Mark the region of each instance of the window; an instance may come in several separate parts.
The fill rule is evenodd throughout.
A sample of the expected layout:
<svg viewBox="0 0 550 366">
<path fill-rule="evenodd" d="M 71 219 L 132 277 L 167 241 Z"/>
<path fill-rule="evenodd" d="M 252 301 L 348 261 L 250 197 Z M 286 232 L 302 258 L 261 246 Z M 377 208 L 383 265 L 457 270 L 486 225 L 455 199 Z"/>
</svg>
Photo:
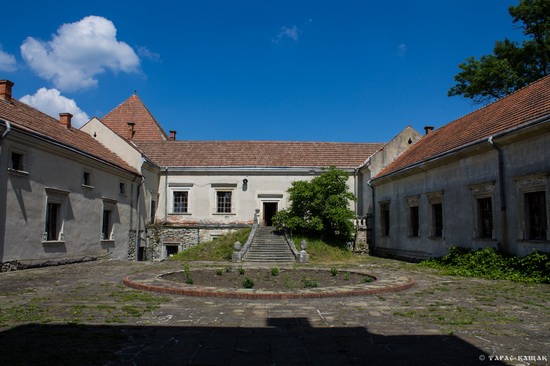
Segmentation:
<svg viewBox="0 0 550 366">
<path fill-rule="evenodd" d="M 430 235 L 433 238 L 443 238 L 444 231 L 443 212 L 443 191 L 438 191 L 427 193 L 426 195 L 431 206 L 430 209 L 430 222 L 431 226 Z"/>
<path fill-rule="evenodd" d="M 217 191 L 217 213 L 231 213 L 231 200 L 232 192 L 230 191 Z"/>
<path fill-rule="evenodd" d="M 63 232 L 65 212 L 65 205 L 66 199 L 69 194 L 69 191 L 53 188 L 45 187 L 47 197 L 46 199 L 45 210 L 44 231 L 42 240 L 45 242 L 54 241 L 64 241 L 64 236 Z"/>
<path fill-rule="evenodd" d="M 532 240 L 547 240 L 547 223 L 546 200 L 546 196 L 544 191 L 538 191 L 532 192 L 525 193 L 525 211 L 526 225 L 527 239 Z"/>
<path fill-rule="evenodd" d="M 103 210 L 102 229 L 101 236 L 101 240 L 111 240 L 112 228 L 112 214 L 111 210 L 107 210 L 105 209 Z"/>
<path fill-rule="evenodd" d="M 389 202 L 385 202 L 380 204 L 381 216 L 381 230 L 382 236 L 388 237 L 390 234 L 390 204 Z"/>
<path fill-rule="evenodd" d="M 418 206 L 414 206 L 409 208 L 410 214 L 410 236 L 414 237 L 418 237 L 419 235 L 419 208 Z"/>
<path fill-rule="evenodd" d="M 492 202 L 492 197 L 486 197 L 477 199 L 477 210 L 478 224 L 477 222 L 478 230 L 478 238 L 489 239 L 493 238 L 493 225 Z"/>
<path fill-rule="evenodd" d="M 421 198 L 417 195 L 415 196 L 405 197 L 409 208 L 408 217 L 408 233 L 409 237 L 419 237 L 420 235 L 419 207 L 419 198 Z"/>
<path fill-rule="evenodd" d="M 83 175 L 83 179 L 82 184 L 86 186 L 91 186 L 91 174 L 88 172 L 84 172 Z"/>
<path fill-rule="evenodd" d="M 432 219 L 433 231 L 432 236 L 435 237 L 442 237 L 443 235 L 443 212 L 442 205 L 443 204 L 439 203 L 437 204 L 433 204 L 432 207 Z"/>
<path fill-rule="evenodd" d="M 45 241 L 60 241 L 61 225 L 61 204 L 57 203 L 48 203 L 47 205 L 45 230 L 44 237 Z"/>
<path fill-rule="evenodd" d="M 23 171 L 25 170 L 24 165 L 23 157 L 24 157 L 22 153 L 20 153 L 12 151 L 11 154 L 11 168 L 14 170 Z"/>
<path fill-rule="evenodd" d="M 125 184 L 124 182 L 120 182 L 119 185 L 119 194 L 122 195 L 126 195 L 126 189 Z"/>
<path fill-rule="evenodd" d="M 174 191 L 173 194 L 173 213 L 187 213 L 188 211 L 188 192 L 186 191 Z"/>
</svg>

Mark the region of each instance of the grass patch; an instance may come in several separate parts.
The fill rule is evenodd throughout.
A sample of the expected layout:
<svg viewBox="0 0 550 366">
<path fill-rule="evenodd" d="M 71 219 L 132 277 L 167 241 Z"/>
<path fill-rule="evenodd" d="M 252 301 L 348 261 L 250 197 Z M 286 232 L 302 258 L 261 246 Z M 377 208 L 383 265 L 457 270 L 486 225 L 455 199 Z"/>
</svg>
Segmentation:
<svg viewBox="0 0 550 366">
<path fill-rule="evenodd" d="M 294 237 L 293 242 L 298 245 L 302 240 L 306 240 L 307 244 L 307 252 L 309 255 L 309 259 L 310 263 L 322 263 L 343 262 L 348 263 L 357 261 L 357 257 L 347 248 L 345 243 L 341 242 L 326 242 L 320 239 L 314 239 L 303 237 Z"/>
<path fill-rule="evenodd" d="M 550 283 L 550 253 L 534 252 L 525 257 L 521 258 L 514 256 L 508 256 L 498 252 L 492 248 L 487 248 L 476 250 L 458 247 L 452 247 L 447 255 L 441 258 L 429 259 L 419 264 L 424 267 L 436 268 L 445 274 L 492 279 L 509 280 L 517 282 L 538 283 Z"/>
<path fill-rule="evenodd" d="M 233 247 L 234 243 L 238 241 L 244 244 L 247 239 L 251 229 L 249 228 L 245 228 L 221 237 L 212 241 L 199 244 L 175 255 L 169 259 L 171 260 L 190 261 L 229 261 L 232 259 Z"/>
</svg>

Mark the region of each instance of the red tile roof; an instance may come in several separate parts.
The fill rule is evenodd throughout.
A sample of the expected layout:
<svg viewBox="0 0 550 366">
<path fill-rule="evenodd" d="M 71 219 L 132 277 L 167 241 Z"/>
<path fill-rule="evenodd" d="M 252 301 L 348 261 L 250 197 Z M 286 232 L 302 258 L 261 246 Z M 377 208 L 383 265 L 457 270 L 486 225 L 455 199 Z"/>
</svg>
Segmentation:
<svg viewBox="0 0 550 366">
<path fill-rule="evenodd" d="M 550 115 L 550 76 L 547 76 L 518 91 L 495 102 L 437 129 L 425 136 L 402 155 L 395 160 L 377 175 L 376 178 L 391 174 L 415 164 L 426 161 L 458 148 L 486 140 L 491 136 L 529 123 L 540 118 Z"/>
<path fill-rule="evenodd" d="M 80 151 L 102 161 L 116 166 L 132 173 L 139 174 L 135 169 L 130 166 L 121 158 L 96 140 L 88 134 L 73 127 L 69 129 L 57 120 L 13 98 L 8 102 L 0 98 L 0 118 L 8 121 L 14 129 L 19 129 L 37 134 L 51 140 L 66 146 Z"/>
<path fill-rule="evenodd" d="M 176 167 L 327 167 L 333 165 L 340 168 L 357 168 L 361 163 L 385 145 L 381 143 L 345 143 L 323 142 L 288 142 L 266 141 L 169 141 L 161 142 L 140 141 L 136 143 L 149 158 L 159 166 Z"/>
<path fill-rule="evenodd" d="M 128 139 L 128 122 L 134 122 L 134 140 L 151 141 L 163 141 L 168 139 L 168 136 L 141 100 L 137 94 L 134 94 L 102 118 L 101 119 L 102 123 L 104 124 L 124 139 Z"/>
</svg>

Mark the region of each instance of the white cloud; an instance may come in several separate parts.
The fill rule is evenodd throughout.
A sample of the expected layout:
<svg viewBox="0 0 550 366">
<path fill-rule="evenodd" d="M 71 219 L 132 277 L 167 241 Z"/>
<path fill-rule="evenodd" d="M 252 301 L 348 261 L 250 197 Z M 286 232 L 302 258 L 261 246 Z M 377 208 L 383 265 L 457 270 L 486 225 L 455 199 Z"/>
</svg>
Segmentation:
<svg viewBox="0 0 550 366">
<path fill-rule="evenodd" d="M 83 125 L 90 119 L 86 113 L 81 110 L 73 99 L 70 99 L 61 95 L 60 91 L 56 89 L 51 89 L 41 88 L 33 95 L 26 95 L 20 98 L 20 101 L 29 105 L 57 119 L 59 118 L 59 113 L 70 113 L 73 115 L 72 122 L 72 126 L 79 128 Z"/>
<path fill-rule="evenodd" d="M 16 60 L 14 56 L 8 53 L 2 51 L 2 48 L 0 44 L 0 71 L 10 72 L 14 72 L 17 68 L 17 64 Z"/>
<path fill-rule="evenodd" d="M 397 48 L 398 50 L 398 54 L 400 57 L 404 57 L 406 55 L 407 49 L 406 45 L 402 43 L 400 44 L 399 44 Z"/>
<path fill-rule="evenodd" d="M 278 44 L 284 37 L 289 38 L 296 42 L 298 41 L 299 37 L 300 29 L 296 26 L 295 25 L 291 27 L 287 27 L 285 26 L 281 27 L 280 31 L 275 38 L 272 39 L 273 42 Z"/>
<path fill-rule="evenodd" d="M 161 60 L 160 55 L 157 53 L 155 53 L 150 50 L 146 47 L 141 46 L 137 48 L 138 52 L 138 53 L 142 58 L 146 58 L 156 62 L 160 62 Z"/>
<path fill-rule="evenodd" d="M 107 70 L 130 73 L 139 71 L 140 61 L 133 49 L 126 43 L 117 41 L 116 36 L 117 31 L 113 23 L 108 19 L 97 16 L 88 16 L 77 22 L 61 25 L 50 41 L 44 42 L 29 36 L 21 46 L 21 53 L 25 61 L 40 77 L 52 81 L 57 88 L 66 91 L 78 90 L 96 86 L 98 81 L 96 77 Z"/>
</svg>

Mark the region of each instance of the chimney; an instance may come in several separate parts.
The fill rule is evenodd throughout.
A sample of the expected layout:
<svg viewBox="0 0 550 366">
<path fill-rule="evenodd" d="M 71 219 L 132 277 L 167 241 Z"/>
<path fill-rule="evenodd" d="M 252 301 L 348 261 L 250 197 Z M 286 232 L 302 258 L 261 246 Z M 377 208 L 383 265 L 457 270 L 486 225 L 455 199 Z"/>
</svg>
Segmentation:
<svg viewBox="0 0 550 366">
<path fill-rule="evenodd" d="M 8 80 L 0 80 L 0 99 L 9 102 L 11 101 L 12 93 L 12 88 L 14 84 L 14 83 Z"/>
<path fill-rule="evenodd" d="M 427 135 L 433 131 L 434 130 L 434 126 L 426 126 L 424 127 L 425 131 L 425 135 Z"/>
<path fill-rule="evenodd" d="M 73 116 L 72 114 L 68 113 L 61 113 L 59 114 L 60 118 L 60 123 L 66 127 L 68 129 L 72 128 L 71 127 L 71 120 Z"/>
<path fill-rule="evenodd" d="M 170 135 L 169 140 L 174 141 L 176 140 L 176 135 L 177 131 L 175 130 L 170 130 L 169 133 L 170 131 Z"/>
<path fill-rule="evenodd" d="M 135 128 L 135 123 L 133 122 L 129 122 L 127 123 L 128 127 L 128 134 L 127 139 L 131 141 L 133 140 L 133 137 L 135 133 L 134 126 Z"/>
</svg>

